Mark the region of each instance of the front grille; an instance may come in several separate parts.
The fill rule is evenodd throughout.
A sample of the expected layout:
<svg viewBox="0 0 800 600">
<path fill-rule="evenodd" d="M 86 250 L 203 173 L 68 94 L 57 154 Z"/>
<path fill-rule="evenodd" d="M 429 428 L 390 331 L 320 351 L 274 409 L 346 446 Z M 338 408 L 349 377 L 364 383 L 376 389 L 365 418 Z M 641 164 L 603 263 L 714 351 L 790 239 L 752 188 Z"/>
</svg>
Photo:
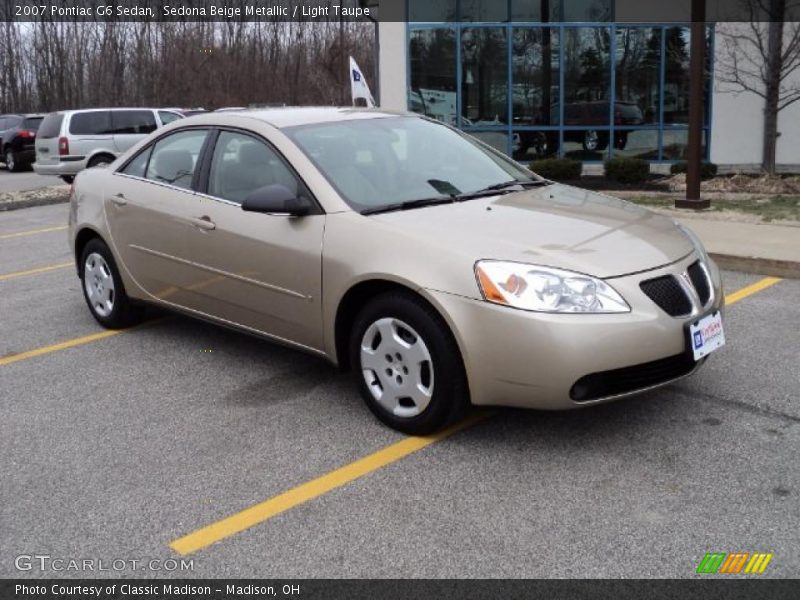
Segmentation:
<svg viewBox="0 0 800 600">
<path fill-rule="evenodd" d="M 687 271 L 691 281 L 698 295 L 701 305 L 704 307 L 710 298 L 710 289 L 708 280 L 704 271 L 699 261 L 692 264 Z"/>
<path fill-rule="evenodd" d="M 692 357 L 685 353 L 637 365 L 588 375 L 581 378 L 573 385 L 570 391 L 570 396 L 573 401 L 580 403 L 637 391 L 664 383 L 688 374 L 694 369 L 696 364 Z"/>
<path fill-rule="evenodd" d="M 691 313 L 692 307 L 690 300 L 677 280 L 671 275 L 666 275 L 660 277 L 644 281 L 640 283 L 640 287 L 644 293 L 669 315 L 675 317 L 687 315 Z"/>
</svg>

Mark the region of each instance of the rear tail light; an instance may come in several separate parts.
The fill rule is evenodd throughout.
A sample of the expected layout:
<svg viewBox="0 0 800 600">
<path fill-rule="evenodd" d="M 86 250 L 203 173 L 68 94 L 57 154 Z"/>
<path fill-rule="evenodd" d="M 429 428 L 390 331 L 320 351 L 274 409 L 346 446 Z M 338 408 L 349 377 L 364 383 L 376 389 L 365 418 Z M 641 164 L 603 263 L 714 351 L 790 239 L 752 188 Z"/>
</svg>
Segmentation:
<svg viewBox="0 0 800 600">
<path fill-rule="evenodd" d="M 58 147 L 59 155 L 69 155 L 69 145 L 68 138 L 64 137 L 59 137 Z"/>
<path fill-rule="evenodd" d="M 36 133 L 35 131 L 25 130 L 21 130 L 18 135 L 22 138 L 26 138 L 30 139 L 35 137 Z"/>
</svg>

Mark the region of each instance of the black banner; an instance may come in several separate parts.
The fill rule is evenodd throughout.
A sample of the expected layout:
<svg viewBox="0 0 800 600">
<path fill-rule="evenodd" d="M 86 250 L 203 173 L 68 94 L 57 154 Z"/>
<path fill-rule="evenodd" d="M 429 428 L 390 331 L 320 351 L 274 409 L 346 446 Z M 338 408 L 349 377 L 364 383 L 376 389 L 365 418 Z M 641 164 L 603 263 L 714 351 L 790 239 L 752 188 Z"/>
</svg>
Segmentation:
<svg viewBox="0 0 800 600">
<path fill-rule="evenodd" d="M 588 0 L 581 4 L 581 10 L 571 9 L 566 0 L 473 0 L 469 3 L 458 0 L 115 0 L 3 0 L 0 10 L 0 20 L 24 22 L 41 21 L 139 22 L 144 21 L 293 21 L 316 22 L 322 21 L 397 22 L 487 22 L 541 23 L 545 22 L 616 23 L 690 23 L 693 19 L 693 0 Z M 704 0 L 706 22 L 800 21 L 800 0 Z"/>
<path fill-rule="evenodd" d="M 0 580 L 0 599 L 9 600 L 259 600 L 296 598 L 306 600 L 402 600 L 434 598 L 438 600 L 508 600 L 525 599 L 568 600 L 577 599 L 612 600 L 632 598 L 652 600 L 668 599 L 693 600 L 794 600 L 800 596 L 800 580 L 715 578 L 687 580 L 280 580 L 115 580 L 111 579 L 55 580 Z"/>
</svg>

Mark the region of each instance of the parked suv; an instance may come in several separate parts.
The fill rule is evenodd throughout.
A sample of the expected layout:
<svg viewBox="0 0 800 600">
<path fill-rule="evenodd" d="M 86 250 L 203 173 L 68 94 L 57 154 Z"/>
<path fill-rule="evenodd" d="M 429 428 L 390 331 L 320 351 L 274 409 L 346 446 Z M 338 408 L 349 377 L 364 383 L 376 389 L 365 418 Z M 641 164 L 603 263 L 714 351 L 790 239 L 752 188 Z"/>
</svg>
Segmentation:
<svg viewBox="0 0 800 600">
<path fill-rule="evenodd" d="M 17 172 L 29 167 L 35 158 L 35 141 L 37 130 L 45 115 L 37 114 L 13 114 L 9 115 L 0 115 L 0 147 L 2 151 L 2 159 L 6 164 L 8 171 Z"/>
<path fill-rule="evenodd" d="M 36 161 L 33 166 L 36 172 L 43 175 L 57 175 L 70 184 L 76 174 L 85 168 L 109 164 L 120 154 L 161 126 L 183 116 L 177 112 L 161 109 L 139 108 L 105 108 L 62 111 L 48 114 L 40 126 L 36 146 Z"/>
<path fill-rule="evenodd" d="M 586 127 L 582 129 L 564 129 L 564 141 L 582 144 L 584 150 L 589 153 L 602 152 L 608 148 L 610 140 L 609 132 L 598 128 L 607 128 L 609 124 L 609 113 L 610 105 L 608 101 L 568 103 L 564 105 L 564 125 L 568 127 Z M 524 130 L 519 132 L 519 140 L 514 139 L 514 158 L 518 160 L 526 159 L 530 148 L 534 149 L 537 156 L 552 155 L 558 152 L 559 144 L 559 135 L 557 131 L 544 132 Z M 614 124 L 617 129 L 615 133 L 614 147 L 621 150 L 626 147 L 629 132 L 618 129 L 622 127 L 643 125 L 644 119 L 642 111 L 636 103 L 619 101 L 614 104 Z M 551 110 L 554 125 L 558 125 L 560 114 L 559 105 L 552 105 Z M 515 125 L 533 126 L 537 124 L 536 120 L 530 123 L 515 119 Z"/>
<path fill-rule="evenodd" d="M 566 104 L 564 108 L 564 126 L 607 126 L 609 122 L 609 101 Z M 609 146 L 609 133 L 588 128 L 584 130 L 564 130 L 564 141 L 581 143 L 586 152 L 604 151 Z M 625 102 L 615 102 L 614 107 L 614 126 L 633 126 L 642 125 L 644 121 L 642 111 L 635 103 Z M 623 149 L 627 146 L 628 133 L 623 131 L 616 131 L 614 148 Z"/>
</svg>

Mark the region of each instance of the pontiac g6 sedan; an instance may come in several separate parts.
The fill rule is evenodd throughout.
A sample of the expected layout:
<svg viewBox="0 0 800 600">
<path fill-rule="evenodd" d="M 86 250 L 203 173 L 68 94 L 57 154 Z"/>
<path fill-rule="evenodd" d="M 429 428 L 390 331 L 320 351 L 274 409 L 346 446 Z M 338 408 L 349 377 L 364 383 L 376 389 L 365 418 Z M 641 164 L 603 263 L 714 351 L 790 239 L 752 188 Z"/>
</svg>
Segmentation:
<svg viewBox="0 0 800 600">
<path fill-rule="evenodd" d="M 468 404 L 564 409 L 593 405 L 654 388 L 690 374 L 723 343 L 721 275 L 696 237 L 669 219 L 621 200 L 547 181 L 464 133 L 420 116 L 376 110 L 304 108 L 211 113 L 177 121 L 151 135 L 104 169 L 89 169 L 78 176 L 71 193 L 70 238 L 85 299 L 94 317 L 105 327 L 122 328 L 140 319 L 143 304 L 159 305 L 315 353 L 352 372 L 368 407 L 387 425 L 412 434 L 430 433 L 455 419 Z"/>
</svg>

